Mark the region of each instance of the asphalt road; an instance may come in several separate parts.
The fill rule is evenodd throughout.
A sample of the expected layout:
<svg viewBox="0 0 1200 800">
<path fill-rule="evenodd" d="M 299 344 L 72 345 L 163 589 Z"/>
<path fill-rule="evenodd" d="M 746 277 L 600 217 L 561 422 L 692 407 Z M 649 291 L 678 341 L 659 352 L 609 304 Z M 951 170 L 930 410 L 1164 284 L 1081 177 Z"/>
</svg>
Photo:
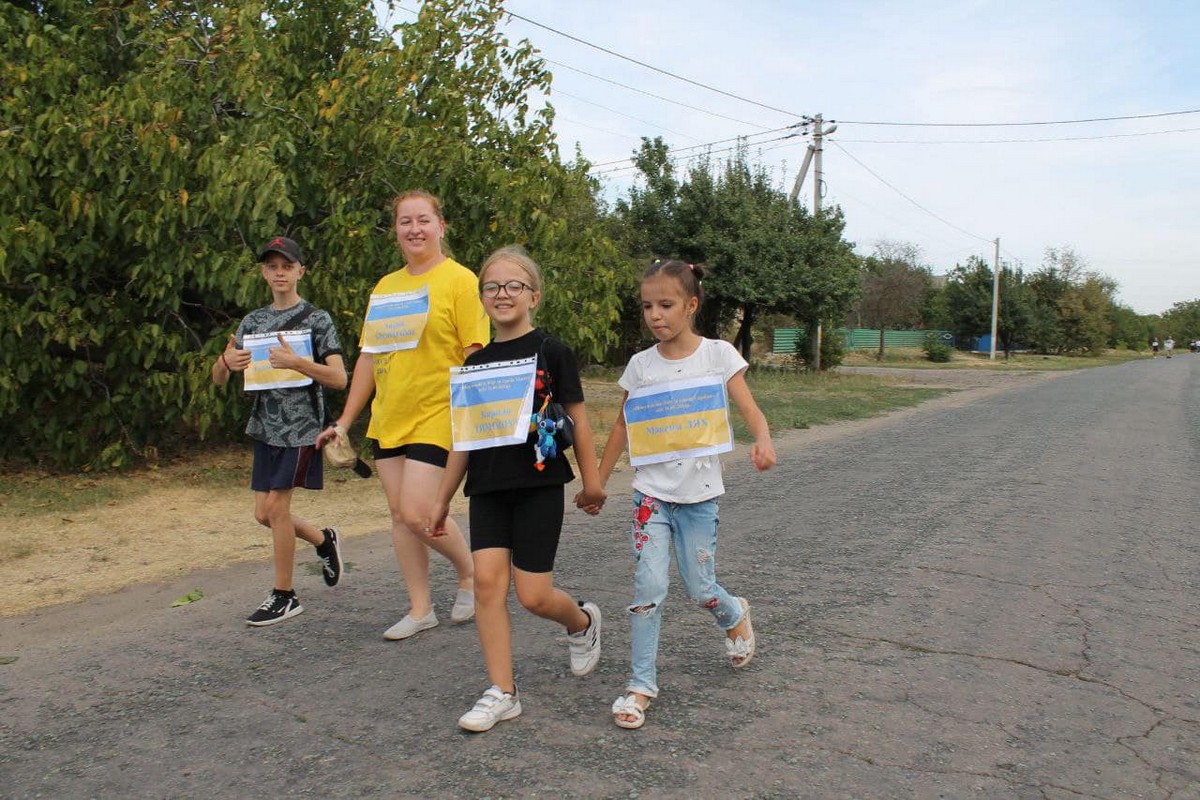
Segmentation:
<svg viewBox="0 0 1200 800">
<path fill-rule="evenodd" d="M 1200 546 L 1196 536 L 1200 357 L 1185 355 L 976 389 L 892 417 L 783 436 L 778 470 L 757 476 L 738 452 L 728 465 L 717 572 L 728 589 L 751 599 L 761 647 L 754 664 L 737 674 L 725 664 L 720 631 L 673 586 L 664 624 L 659 676 L 662 692 L 641 731 L 618 730 L 608 708 L 623 687 L 628 658 L 630 575 L 625 474 L 600 519 L 570 513 L 557 570 L 561 586 L 601 605 L 606 615 L 602 665 L 587 679 L 570 676 L 560 630 L 523 612 L 514 616 L 518 677 L 525 713 L 484 735 L 463 734 L 454 723 L 486 686 L 473 626 L 444 626 L 399 644 L 380 638 L 402 611 L 398 576 L 385 535 L 350 540 L 345 583 L 328 591 L 313 572 L 297 583 L 307 612 L 272 629 L 248 630 L 240 620 L 261 598 L 270 573 L 266 564 L 239 565 L 0 622 L 0 726 L 0 795 L 7 797 L 767 797 L 1200 798 Z M 446 614 L 454 594 L 450 571 L 443 561 L 435 569 L 436 599 Z M 172 610 L 168 602 L 196 587 L 206 592 L 202 601 Z"/>
</svg>

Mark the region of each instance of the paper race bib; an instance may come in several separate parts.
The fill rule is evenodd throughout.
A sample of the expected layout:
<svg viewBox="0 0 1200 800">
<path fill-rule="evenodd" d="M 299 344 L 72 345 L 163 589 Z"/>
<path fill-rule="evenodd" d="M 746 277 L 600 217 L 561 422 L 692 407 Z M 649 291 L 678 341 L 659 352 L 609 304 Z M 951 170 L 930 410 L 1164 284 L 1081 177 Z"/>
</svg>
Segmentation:
<svg viewBox="0 0 1200 800">
<path fill-rule="evenodd" d="M 706 456 L 732 451 L 733 437 L 728 412 L 728 403 L 724 381 L 718 375 L 699 378 L 657 384 L 629 392 L 624 408 L 631 465 L 635 467 L 679 459 Z"/>
<path fill-rule="evenodd" d="M 379 353 L 416 348 L 428 319 L 430 302 L 428 285 L 414 291 L 386 294 L 373 294 L 370 299 L 363 328 L 362 352 Z"/>
<path fill-rule="evenodd" d="M 277 331 L 268 333 L 250 334 L 243 336 L 242 349 L 251 350 L 251 363 L 244 372 L 245 391 L 256 391 L 307 386 L 314 380 L 295 370 L 273 368 L 269 362 L 269 350 L 274 347 L 280 347 Z M 309 361 L 314 361 L 311 330 L 306 330 L 283 332 L 283 338 L 299 356 Z"/>
<path fill-rule="evenodd" d="M 514 444 L 524 444 L 528 439 L 536 375 L 537 357 L 526 359 L 450 369 L 452 448 L 457 451 L 467 451 Z"/>
</svg>

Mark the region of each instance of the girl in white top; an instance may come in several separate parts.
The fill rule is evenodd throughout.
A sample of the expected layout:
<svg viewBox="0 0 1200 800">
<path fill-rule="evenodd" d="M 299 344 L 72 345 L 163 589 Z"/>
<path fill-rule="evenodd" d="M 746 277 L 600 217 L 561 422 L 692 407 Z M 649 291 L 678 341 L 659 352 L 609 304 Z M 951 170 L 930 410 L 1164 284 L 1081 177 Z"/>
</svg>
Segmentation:
<svg viewBox="0 0 1200 800">
<path fill-rule="evenodd" d="M 642 727 L 650 700 L 658 695 L 656 662 L 663 603 L 667 595 L 671 544 L 675 547 L 676 563 L 690 598 L 711 613 L 726 635 L 726 651 L 733 668 L 742 668 L 754 657 L 756 645 L 748 601 L 727 592 L 715 579 L 718 497 L 724 493 L 719 457 L 715 454 L 673 458 L 637 467 L 634 478 L 632 542 L 636 564 L 633 602 L 630 606 L 632 641 L 631 677 L 625 692 L 612 706 L 616 725 L 630 729 Z M 633 357 L 619 382 L 625 392 L 622 407 L 606 445 L 599 468 L 602 485 L 606 483 L 627 442 L 626 403 L 631 392 L 668 383 L 716 378 L 742 414 L 754 439 L 750 452 L 751 463 L 762 472 L 777 462 L 767 422 L 744 380 L 747 363 L 729 343 L 699 336 L 692 324 L 702 300 L 702 267 L 677 261 L 655 262 L 642 274 L 641 293 L 644 320 L 659 343 Z M 581 493 L 575 500 L 580 507 L 589 510 L 588 498 Z M 708 413 L 724 414 L 723 407 Z M 678 438 L 671 445 L 678 450 Z"/>
</svg>

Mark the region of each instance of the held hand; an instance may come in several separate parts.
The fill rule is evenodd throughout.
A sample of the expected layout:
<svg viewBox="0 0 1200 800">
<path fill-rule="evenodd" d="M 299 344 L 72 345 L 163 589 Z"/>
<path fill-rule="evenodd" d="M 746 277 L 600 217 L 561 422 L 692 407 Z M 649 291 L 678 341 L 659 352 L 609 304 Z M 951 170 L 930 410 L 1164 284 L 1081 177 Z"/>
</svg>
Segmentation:
<svg viewBox="0 0 1200 800">
<path fill-rule="evenodd" d="M 750 456 L 753 466 L 760 472 L 768 470 L 777 463 L 777 457 L 772 443 L 769 438 L 763 441 L 756 441 L 751 447 L 750 452 Z"/>
<path fill-rule="evenodd" d="M 337 428 L 333 425 L 330 425 L 319 433 L 315 441 L 315 447 L 320 450 L 324 445 L 330 442 L 338 436 Z"/>
<path fill-rule="evenodd" d="M 438 501 L 431 507 L 429 517 L 426 519 L 422 533 L 426 536 L 435 538 L 447 535 L 446 525 L 449 509 L 448 504 Z"/>
<path fill-rule="evenodd" d="M 273 347 L 269 349 L 268 353 L 270 365 L 274 368 L 287 369 L 294 369 L 296 364 L 299 359 L 291 345 L 285 340 L 282 333 L 276 333 L 281 347 Z"/>
<path fill-rule="evenodd" d="M 251 362 L 251 351 L 247 349 L 238 349 L 235 335 L 231 333 L 229 336 L 229 341 L 223 353 L 223 359 L 228 369 L 232 372 L 241 372 L 248 368 Z"/>
<path fill-rule="evenodd" d="M 594 489 L 590 491 L 586 487 L 575 495 L 574 501 L 577 507 L 590 515 L 594 516 L 598 514 L 602 508 L 606 499 L 606 494 L 603 489 Z"/>
</svg>

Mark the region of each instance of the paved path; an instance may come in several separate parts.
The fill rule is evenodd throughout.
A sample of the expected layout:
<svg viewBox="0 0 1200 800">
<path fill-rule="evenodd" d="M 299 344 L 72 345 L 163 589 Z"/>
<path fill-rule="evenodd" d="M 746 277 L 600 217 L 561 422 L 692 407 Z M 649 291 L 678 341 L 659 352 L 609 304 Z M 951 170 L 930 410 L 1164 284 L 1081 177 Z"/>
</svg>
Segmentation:
<svg viewBox="0 0 1200 800">
<path fill-rule="evenodd" d="M 7 797 L 485 797 L 775 797 L 1200 798 L 1200 548 L 1196 533 L 1200 359 L 1187 356 L 1080 372 L 962 395 L 888 418 L 788 436 L 777 473 L 754 476 L 740 452 L 729 468 L 719 572 L 728 588 L 752 599 L 762 649 L 753 666 L 736 675 L 724 663 L 720 632 L 678 592 L 670 599 L 661 655 L 662 695 L 638 733 L 615 729 L 607 709 L 622 687 L 627 662 L 629 574 L 623 502 L 614 500 L 599 520 L 570 515 L 558 571 L 563 585 L 606 610 L 605 654 L 597 673 L 580 680 L 568 674 L 566 648 L 551 625 L 521 612 L 514 624 L 525 715 L 481 736 L 458 733 L 453 722 L 485 686 L 473 627 L 441 627 L 399 645 L 379 638 L 398 615 L 401 592 L 386 537 L 353 539 L 346 585 L 327 591 L 314 574 L 299 582 L 307 613 L 275 628 L 249 631 L 239 620 L 260 598 L 266 565 L 245 565 L 127 591 L 80 605 L 0 620 L 0 654 L 19 657 L 0 669 L 0 795 Z M 454 592 L 446 566 L 437 565 L 437 601 L 447 608 Z M 198 586 L 207 596 L 191 606 L 168 610 L 168 601 Z"/>
</svg>

